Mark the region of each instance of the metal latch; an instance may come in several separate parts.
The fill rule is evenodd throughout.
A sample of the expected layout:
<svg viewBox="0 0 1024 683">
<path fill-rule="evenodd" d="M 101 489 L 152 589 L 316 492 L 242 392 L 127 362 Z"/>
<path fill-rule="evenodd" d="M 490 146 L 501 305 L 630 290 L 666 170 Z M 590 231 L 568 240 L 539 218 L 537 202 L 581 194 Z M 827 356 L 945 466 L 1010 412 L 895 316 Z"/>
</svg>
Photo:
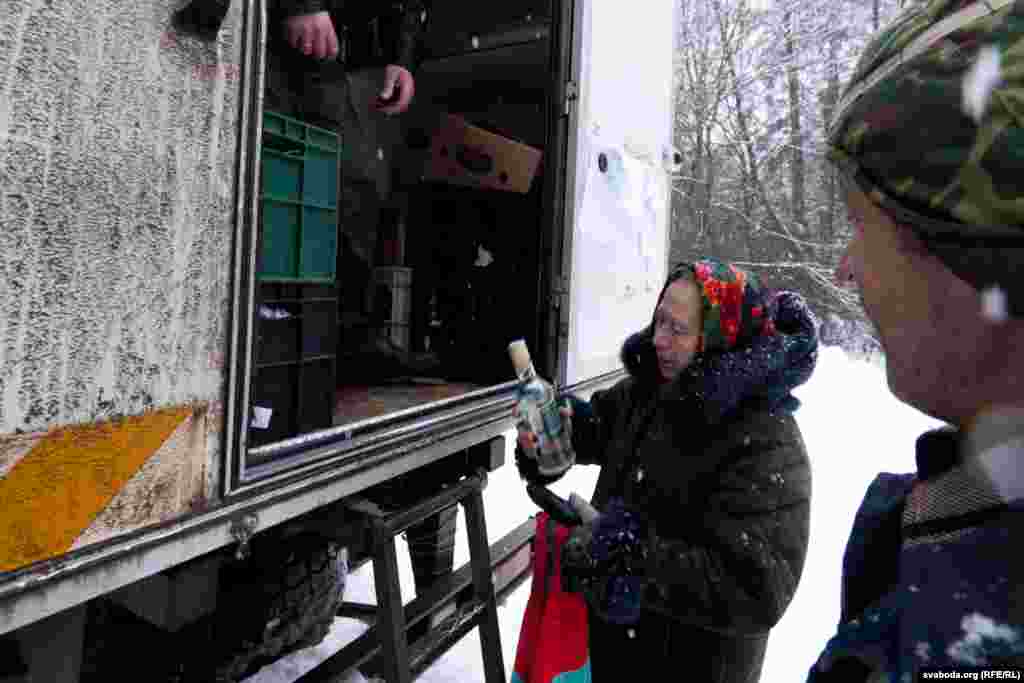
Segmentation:
<svg viewBox="0 0 1024 683">
<path fill-rule="evenodd" d="M 550 305 L 555 314 L 558 336 L 567 338 L 569 333 L 569 306 L 570 284 L 568 277 L 563 276 L 559 276 L 553 279 L 551 290 L 551 296 Z"/>
<path fill-rule="evenodd" d="M 570 114 L 572 105 L 577 100 L 579 95 L 577 83 L 574 81 L 567 81 L 565 89 L 565 97 L 563 111 L 563 115 L 567 116 Z"/>
<path fill-rule="evenodd" d="M 553 296 L 556 300 L 556 306 L 560 301 L 560 297 L 569 294 L 569 287 L 568 278 L 564 276 L 558 276 L 553 279 L 552 286 L 552 292 Z"/>
<path fill-rule="evenodd" d="M 250 541 L 256 531 L 258 524 L 258 517 L 253 512 L 232 520 L 230 527 L 230 533 L 232 537 L 238 544 L 235 555 L 237 560 L 244 560 L 249 556 L 250 550 Z"/>
</svg>

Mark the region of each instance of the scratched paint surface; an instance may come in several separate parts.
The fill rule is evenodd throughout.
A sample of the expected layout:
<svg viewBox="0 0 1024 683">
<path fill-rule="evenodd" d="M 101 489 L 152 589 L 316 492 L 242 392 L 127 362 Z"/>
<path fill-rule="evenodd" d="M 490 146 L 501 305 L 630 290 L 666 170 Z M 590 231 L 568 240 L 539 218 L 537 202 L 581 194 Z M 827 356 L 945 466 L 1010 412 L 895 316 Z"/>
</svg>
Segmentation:
<svg viewBox="0 0 1024 683">
<path fill-rule="evenodd" d="M 40 431 L 193 402 L 209 403 L 220 399 L 226 339 L 238 100 L 241 3 L 235 2 L 217 42 L 206 43 L 170 32 L 169 23 L 178 0 L 61 0 L 0 3 L 0 435 Z"/>
<path fill-rule="evenodd" d="M 168 437 L 123 486 L 83 532 L 75 540 L 70 548 L 77 549 L 150 524 L 168 521 L 179 515 L 191 511 L 205 499 L 204 484 L 206 443 L 204 443 L 207 411 L 197 411 L 181 422 Z"/>
<path fill-rule="evenodd" d="M 0 571 L 7 571 L 68 551 L 75 540 L 111 502 L 127 483 L 193 412 L 192 408 L 182 407 L 88 425 L 56 429 L 41 439 L 0 481 L 0 499 L 5 513 L 0 517 Z"/>
<path fill-rule="evenodd" d="M 16 434 L 12 435 L 0 436 L 0 480 L 24 457 L 29 453 L 34 445 L 38 442 L 42 435 L 38 434 Z"/>
</svg>

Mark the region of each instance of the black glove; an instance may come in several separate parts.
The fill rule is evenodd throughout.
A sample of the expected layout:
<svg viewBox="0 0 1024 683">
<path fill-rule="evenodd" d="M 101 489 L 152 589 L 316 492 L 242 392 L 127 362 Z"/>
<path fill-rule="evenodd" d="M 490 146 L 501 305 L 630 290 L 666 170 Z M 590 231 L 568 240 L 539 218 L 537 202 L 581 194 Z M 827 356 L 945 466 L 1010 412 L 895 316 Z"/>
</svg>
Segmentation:
<svg viewBox="0 0 1024 683">
<path fill-rule="evenodd" d="M 542 475 L 538 470 L 538 464 L 536 459 L 525 454 L 522 449 L 518 441 L 515 450 L 515 463 L 521 478 L 529 484 L 537 484 L 545 486 L 559 480 L 564 473 L 555 475 Z"/>
<path fill-rule="evenodd" d="M 607 509 L 593 522 L 574 527 L 561 551 L 563 590 L 583 593 L 589 605 L 607 621 L 620 624 L 633 624 L 639 619 L 641 593 L 645 582 L 645 567 L 647 555 L 646 525 L 641 517 L 626 509 L 621 500 L 616 498 L 609 502 Z"/>
</svg>

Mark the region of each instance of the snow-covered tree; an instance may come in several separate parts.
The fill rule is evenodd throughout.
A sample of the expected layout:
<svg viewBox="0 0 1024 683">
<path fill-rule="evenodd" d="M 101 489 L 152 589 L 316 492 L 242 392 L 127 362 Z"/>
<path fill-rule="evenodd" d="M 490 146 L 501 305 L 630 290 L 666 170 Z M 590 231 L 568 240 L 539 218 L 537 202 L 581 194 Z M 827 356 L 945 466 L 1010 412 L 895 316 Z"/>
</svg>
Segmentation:
<svg viewBox="0 0 1024 683">
<path fill-rule="evenodd" d="M 833 312 L 855 319 L 861 315 L 855 295 L 835 285 L 832 273 L 851 232 L 844 213 L 839 178 L 825 156 L 825 135 L 842 87 L 869 37 L 901 8 L 898 0 L 680 0 L 680 24 L 677 35 L 675 144 L 684 155 L 684 170 L 674 182 L 673 227 L 673 255 L 677 260 L 712 255 L 744 264 L 761 273 L 770 284 L 801 290 L 819 313 Z"/>
</svg>

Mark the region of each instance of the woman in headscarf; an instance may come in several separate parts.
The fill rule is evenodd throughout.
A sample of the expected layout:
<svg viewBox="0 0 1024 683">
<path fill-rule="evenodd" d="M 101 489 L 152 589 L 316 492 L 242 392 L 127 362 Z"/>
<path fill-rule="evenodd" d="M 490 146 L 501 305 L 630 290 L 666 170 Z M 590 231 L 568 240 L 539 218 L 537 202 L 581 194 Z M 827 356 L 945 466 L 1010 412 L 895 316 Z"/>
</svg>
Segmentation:
<svg viewBox="0 0 1024 683">
<path fill-rule="evenodd" d="M 661 293 L 650 326 L 626 339 L 621 356 L 629 377 L 585 401 L 569 396 L 573 446 L 579 463 L 602 467 L 591 503 L 601 514 L 596 521 L 575 527 L 561 555 L 562 578 L 584 595 L 588 606 L 590 667 L 597 683 L 647 671 L 677 672 L 688 680 L 745 683 L 759 680 L 769 630 L 777 623 L 793 597 L 801 575 L 809 534 L 810 468 L 801 433 L 792 415 L 800 403 L 789 392 L 809 378 L 816 363 L 817 341 L 814 319 L 801 298 L 792 291 L 769 295 L 753 275 L 737 267 L 707 259 L 674 267 Z M 527 482 L 551 483 L 538 474 L 534 457 L 535 435 L 521 428 L 516 463 Z"/>
</svg>

